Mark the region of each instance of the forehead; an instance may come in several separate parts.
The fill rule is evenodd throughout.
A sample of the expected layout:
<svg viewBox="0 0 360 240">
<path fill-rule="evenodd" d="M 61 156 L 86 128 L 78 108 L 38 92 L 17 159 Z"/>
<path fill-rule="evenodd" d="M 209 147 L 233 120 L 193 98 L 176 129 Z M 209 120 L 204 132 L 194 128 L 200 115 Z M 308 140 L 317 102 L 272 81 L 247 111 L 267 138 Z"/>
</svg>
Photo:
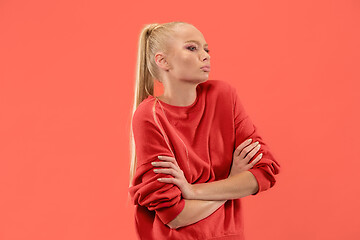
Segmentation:
<svg viewBox="0 0 360 240">
<path fill-rule="evenodd" d="M 180 25 L 176 30 L 176 38 L 179 43 L 182 44 L 195 41 L 195 43 L 197 43 L 201 45 L 207 45 L 205 39 L 203 35 L 198 29 L 193 26 L 189 25 Z"/>
</svg>

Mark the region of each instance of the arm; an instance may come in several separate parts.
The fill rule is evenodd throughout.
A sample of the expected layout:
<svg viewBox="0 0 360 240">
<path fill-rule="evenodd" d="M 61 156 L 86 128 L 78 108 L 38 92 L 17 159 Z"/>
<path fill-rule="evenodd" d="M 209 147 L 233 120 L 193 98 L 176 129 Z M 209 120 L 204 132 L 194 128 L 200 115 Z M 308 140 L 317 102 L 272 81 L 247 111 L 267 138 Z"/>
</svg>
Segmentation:
<svg viewBox="0 0 360 240">
<path fill-rule="evenodd" d="M 233 102 L 233 106 L 235 137 L 235 148 L 247 139 L 251 138 L 255 141 L 259 141 L 261 147 L 258 153 L 252 158 L 255 159 L 261 152 L 263 155 L 262 159 L 258 162 L 250 169 L 224 179 L 207 183 L 194 184 L 191 186 L 194 196 L 190 199 L 207 200 L 223 200 L 240 198 L 251 195 L 255 195 L 272 187 L 276 181 L 276 176 L 280 171 L 280 166 L 271 152 L 269 147 L 263 140 L 258 130 L 247 113 L 237 93 L 235 88 L 232 87 L 231 90 Z"/>
<path fill-rule="evenodd" d="M 209 216 L 210 215 L 226 202 L 226 200 L 197 200 L 190 197 L 189 192 L 193 193 L 192 189 L 192 185 L 188 183 L 185 177 L 183 172 L 177 163 L 176 159 L 173 157 L 163 156 L 159 156 L 160 162 L 151 162 L 155 166 L 170 167 L 168 168 L 157 168 L 153 171 L 160 174 L 172 174 L 175 178 L 158 178 L 159 182 L 168 183 L 174 184 L 181 188 L 182 192 L 182 196 L 181 201 L 183 203 L 181 209 L 179 209 L 174 217 L 172 217 L 168 222 L 164 223 L 173 229 L 174 229 L 192 224 L 197 222 Z"/>
<path fill-rule="evenodd" d="M 185 199 L 185 205 L 182 211 L 172 221 L 167 224 L 170 228 L 177 228 L 189 225 L 208 217 L 210 215 L 229 199 L 235 199 L 247 196 L 253 194 L 258 191 L 258 184 L 253 174 L 248 171 L 245 171 L 238 174 L 222 180 L 205 183 L 193 184 L 192 186 L 195 193 L 193 199 Z"/>
<path fill-rule="evenodd" d="M 158 168 L 153 171 L 161 174 L 172 174 L 174 178 L 158 178 L 158 181 L 165 183 L 174 184 L 180 188 L 184 199 L 199 200 L 221 201 L 241 198 L 249 195 L 253 195 L 259 191 L 259 184 L 256 177 L 248 170 L 243 170 L 238 173 L 231 174 L 225 179 L 204 183 L 191 184 L 187 182 L 183 172 L 178 165 L 175 158 L 163 156 L 160 158 L 163 162 L 153 162 L 154 166 L 169 167 L 167 168 Z M 181 210 L 177 213 L 181 212 Z"/>
<path fill-rule="evenodd" d="M 240 198 L 254 194 L 258 191 L 258 185 L 257 181 L 255 177 L 250 171 L 245 171 L 225 179 L 220 180 L 206 183 L 193 184 L 192 186 L 194 193 L 193 199 L 204 200 L 223 200 L 236 199 Z"/>
<path fill-rule="evenodd" d="M 214 212 L 226 202 L 226 200 L 214 201 L 194 200 L 184 199 L 185 201 L 185 205 L 183 209 L 172 221 L 167 224 L 170 228 L 175 229 L 189 225 L 197 222 L 209 216 Z"/>
<path fill-rule="evenodd" d="M 258 130 L 247 113 L 234 87 L 231 87 L 231 94 L 233 102 L 234 129 L 235 131 L 235 141 L 234 148 L 238 147 L 241 143 L 250 138 L 254 141 L 259 141 L 261 147 L 257 154 L 253 156 L 254 160 L 259 154 L 263 154 L 263 158 L 250 169 L 224 179 L 212 182 L 195 184 L 192 185 L 193 195 L 192 199 L 205 200 L 224 200 L 240 198 L 251 195 L 256 195 L 261 192 L 273 187 L 276 182 L 276 176 L 280 171 L 280 165 L 272 154 L 268 145 L 263 140 Z"/>
<path fill-rule="evenodd" d="M 236 88 L 232 87 L 232 92 L 234 122 L 235 134 L 235 142 L 234 149 L 247 139 L 251 138 L 254 142 L 257 141 L 262 145 L 258 152 L 254 155 L 252 159 L 256 159 L 262 153 L 262 158 L 251 168 L 227 179 L 235 184 L 245 184 L 238 187 L 238 194 L 234 193 L 234 189 L 227 188 L 229 196 L 246 196 L 250 194 L 252 195 L 256 195 L 261 192 L 269 189 L 275 185 L 277 179 L 276 175 L 280 174 L 280 164 L 276 159 L 267 143 L 265 143 L 257 127 L 247 113 L 236 91 Z M 257 189 L 255 186 L 255 182 L 257 182 Z M 211 194 L 211 190 L 206 193 Z"/>
</svg>

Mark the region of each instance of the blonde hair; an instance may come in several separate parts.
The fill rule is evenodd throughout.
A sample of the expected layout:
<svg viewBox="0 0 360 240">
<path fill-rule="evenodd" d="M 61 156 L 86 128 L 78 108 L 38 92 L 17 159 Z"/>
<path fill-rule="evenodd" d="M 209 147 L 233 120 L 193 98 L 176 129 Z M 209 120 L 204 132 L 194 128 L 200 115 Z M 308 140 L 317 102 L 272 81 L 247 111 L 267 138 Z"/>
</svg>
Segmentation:
<svg viewBox="0 0 360 240">
<path fill-rule="evenodd" d="M 181 24 L 186 24 L 193 25 L 186 22 L 178 21 L 169 22 L 161 24 L 155 23 L 146 25 L 141 31 L 138 44 L 138 53 L 136 71 L 136 76 L 134 100 L 132 116 L 140 103 L 150 95 L 154 96 L 154 79 L 160 80 L 159 70 L 154 58 L 156 53 L 160 51 L 167 53 L 169 45 L 168 43 L 175 33 L 175 27 Z M 136 161 L 135 143 L 132 130 L 132 122 L 131 120 L 130 131 L 130 147 L 131 153 L 130 170 L 129 187 L 131 187 L 134 175 L 135 175 L 137 159 Z"/>
</svg>

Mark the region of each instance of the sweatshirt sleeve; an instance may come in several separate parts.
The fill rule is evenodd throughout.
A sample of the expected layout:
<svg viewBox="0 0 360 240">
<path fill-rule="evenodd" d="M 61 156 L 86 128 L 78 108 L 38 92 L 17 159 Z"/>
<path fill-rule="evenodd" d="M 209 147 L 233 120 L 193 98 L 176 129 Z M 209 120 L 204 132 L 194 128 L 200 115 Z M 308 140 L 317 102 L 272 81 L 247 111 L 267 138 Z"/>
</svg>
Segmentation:
<svg viewBox="0 0 360 240">
<path fill-rule="evenodd" d="M 257 192 L 251 195 L 256 195 L 261 192 L 273 187 L 276 181 L 276 176 L 280 170 L 280 166 L 274 157 L 270 150 L 268 145 L 262 139 L 257 128 L 253 123 L 251 119 L 248 115 L 243 106 L 237 93 L 236 88 L 232 87 L 232 92 L 234 107 L 234 113 L 235 135 L 235 148 L 247 139 L 251 138 L 253 142 L 258 141 L 261 145 L 260 149 L 253 157 L 250 162 L 254 159 L 260 154 L 263 153 L 261 160 L 255 164 L 252 168 L 248 170 L 254 175 L 258 183 L 259 188 Z"/>
<path fill-rule="evenodd" d="M 156 168 L 150 163 L 154 161 L 160 161 L 158 155 L 174 157 L 167 144 L 160 130 L 157 125 L 142 113 L 135 112 L 133 116 L 132 125 L 133 134 L 134 136 L 137 166 L 129 192 L 133 202 L 133 204 L 147 207 L 149 211 L 154 211 L 163 223 L 167 224 L 177 216 L 183 209 L 185 205 L 185 201 L 181 196 L 181 191 L 176 184 L 159 182 L 156 178 L 173 178 L 173 175 L 162 173 L 156 173 L 152 170 Z"/>
</svg>

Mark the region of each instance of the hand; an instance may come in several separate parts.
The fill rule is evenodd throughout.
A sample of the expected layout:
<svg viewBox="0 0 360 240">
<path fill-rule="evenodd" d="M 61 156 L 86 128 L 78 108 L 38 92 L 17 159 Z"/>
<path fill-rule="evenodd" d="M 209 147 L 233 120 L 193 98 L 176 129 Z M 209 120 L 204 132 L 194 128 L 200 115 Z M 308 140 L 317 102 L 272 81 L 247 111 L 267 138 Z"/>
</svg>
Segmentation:
<svg viewBox="0 0 360 240">
<path fill-rule="evenodd" d="M 260 148 L 260 144 L 257 142 L 250 144 L 252 140 L 248 139 L 239 145 L 234 152 L 233 157 L 233 161 L 230 173 L 228 177 L 235 175 L 241 172 L 246 171 L 254 166 L 257 162 L 261 160 L 262 154 L 263 153 L 259 154 L 250 164 L 249 162 L 254 155 L 258 152 Z"/>
<path fill-rule="evenodd" d="M 194 195 L 194 191 L 191 184 L 189 184 L 185 177 L 183 172 L 178 165 L 176 159 L 172 157 L 166 156 L 159 156 L 160 161 L 162 162 L 152 162 L 153 166 L 160 167 L 168 167 L 166 168 L 158 168 L 154 169 L 154 172 L 157 173 L 171 174 L 175 178 L 164 178 L 158 179 L 158 181 L 166 183 L 172 183 L 178 186 L 180 189 L 184 198 L 187 199 L 192 199 Z"/>
</svg>

